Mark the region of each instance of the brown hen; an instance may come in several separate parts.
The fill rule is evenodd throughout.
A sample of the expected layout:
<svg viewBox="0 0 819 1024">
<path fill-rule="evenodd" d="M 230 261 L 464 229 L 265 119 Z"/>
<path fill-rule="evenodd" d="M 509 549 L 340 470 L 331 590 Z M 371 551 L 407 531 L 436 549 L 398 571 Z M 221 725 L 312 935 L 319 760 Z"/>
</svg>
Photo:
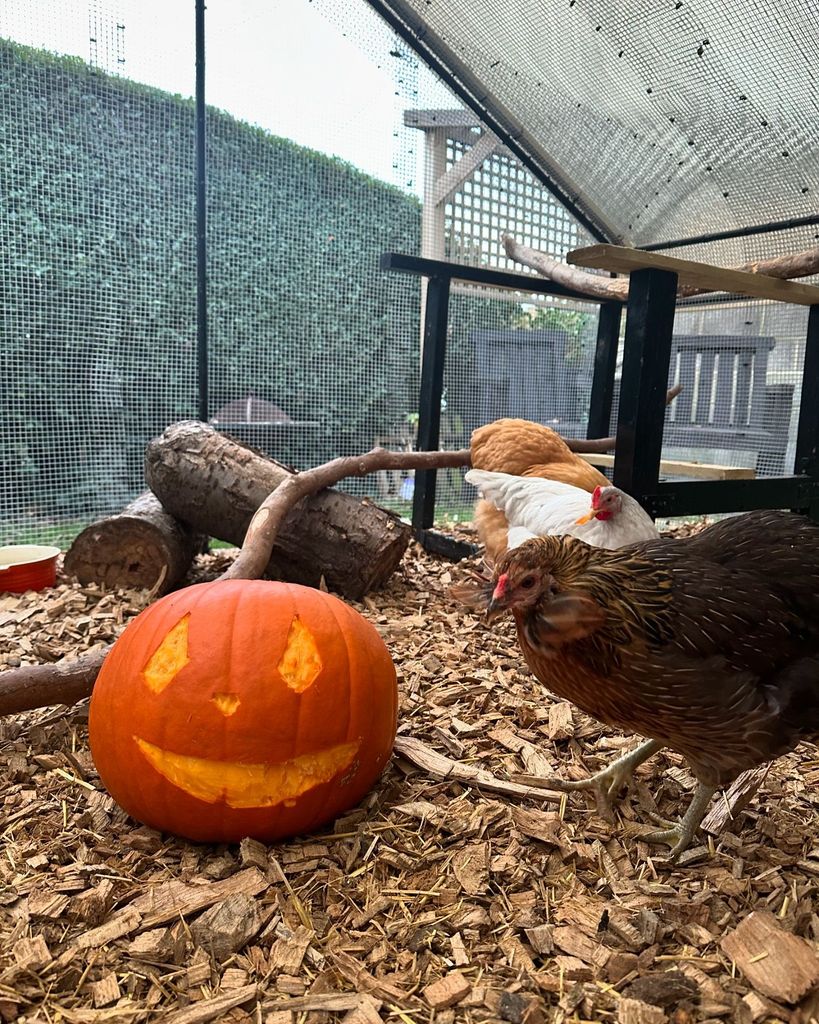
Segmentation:
<svg viewBox="0 0 819 1024">
<path fill-rule="evenodd" d="M 566 789 L 593 787 L 602 796 L 614 796 L 630 778 L 633 768 L 665 745 L 683 755 L 699 784 L 682 822 L 643 838 L 671 844 L 674 859 L 689 845 L 717 788 L 728 785 L 744 771 L 793 750 L 802 739 L 819 737 L 819 527 L 799 514 L 764 510 L 726 519 L 689 538 L 644 541 L 615 551 L 601 550 L 569 537 L 545 537 L 529 541 L 502 557 L 489 584 L 461 587 L 458 596 L 473 607 L 484 609 L 490 620 L 508 609 L 513 614 L 522 651 L 531 670 L 548 688 L 602 722 L 647 737 L 649 741 L 593 777 L 577 784 L 544 779 L 544 785 Z"/>
<path fill-rule="evenodd" d="M 515 475 L 556 480 L 593 492 L 596 486 L 606 486 L 610 483 L 604 475 L 569 449 L 565 441 L 551 429 L 540 424 L 522 419 L 505 418 L 497 420 L 476 429 L 471 435 L 470 450 L 472 468 Z M 482 498 L 475 505 L 474 521 L 488 561 L 493 564 L 507 549 L 508 522 L 504 514 Z"/>
</svg>

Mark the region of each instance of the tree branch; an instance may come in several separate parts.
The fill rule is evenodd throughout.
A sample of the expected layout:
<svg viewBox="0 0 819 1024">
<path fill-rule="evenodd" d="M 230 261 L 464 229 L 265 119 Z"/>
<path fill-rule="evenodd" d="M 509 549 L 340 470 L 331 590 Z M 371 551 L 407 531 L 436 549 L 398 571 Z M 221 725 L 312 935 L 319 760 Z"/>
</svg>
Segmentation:
<svg viewBox="0 0 819 1024">
<path fill-rule="evenodd" d="M 261 576 L 269 561 L 274 540 L 282 521 L 290 509 L 301 499 L 350 477 L 359 477 L 384 469 L 426 469 L 471 466 L 470 449 L 429 452 L 392 452 L 376 447 L 364 455 L 339 458 L 286 479 L 262 502 L 250 523 L 239 554 L 221 579 L 255 579 Z M 57 704 L 71 705 L 90 695 L 95 680 L 110 646 L 89 651 L 76 658 L 66 658 L 55 664 L 36 666 L 27 665 L 0 673 L 0 716 Z M 572 450 L 580 452 L 606 452 L 614 448 L 614 437 L 595 440 L 570 439 L 566 442 Z M 678 392 L 678 388 L 669 390 L 668 402 Z"/>
<path fill-rule="evenodd" d="M 89 695 L 110 646 L 106 646 L 87 651 L 75 658 L 65 658 L 56 664 L 38 665 L 26 665 L 0 673 L 0 715 L 7 715 L 55 704 L 73 705 Z"/>
<path fill-rule="evenodd" d="M 519 243 L 511 235 L 503 235 L 501 240 L 506 253 L 510 258 L 536 271 L 545 278 L 603 301 L 627 301 L 630 281 L 627 277 L 613 278 L 591 273 L 556 260 L 537 250 Z M 819 272 L 819 246 L 790 254 L 751 262 L 730 268 L 742 272 L 760 274 L 780 279 L 791 279 L 805 277 Z M 680 286 L 677 296 L 684 297 L 707 293 L 711 290 L 690 286 Z"/>
<path fill-rule="evenodd" d="M 362 476 L 379 470 L 409 468 L 419 469 L 470 466 L 469 449 L 450 452 L 390 452 L 383 449 L 374 449 L 365 455 L 341 458 L 293 476 L 282 483 L 267 497 L 253 517 L 239 555 L 221 578 L 259 578 L 267 565 L 279 525 L 290 508 L 302 498 L 351 476 Z M 88 651 L 76 658 L 66 658 L 55 664 L 36 666 L 27 665 L 0 673 L 0 716 L 57 704 L 71 705 L 90 695 L 96 678 L 111 646 Z"/>
<path fill-rule="evenodd" d="M 223 578 L 259 578 L 266 567 L 277 532 L 286 514 L 299 500 L 324 488 L 331 487 L 343 479 L 387 469 L 426 469 L 470 465 L 470 454 L 468 450 L 449 452 L 391 452 L 381 448 L 375 448 L 361 456 L 342 457 L 309 470 L 300 472 L 285 480 L 264 500 L 250 522 L 240 554 L 225 573 Z"/>
</svg>

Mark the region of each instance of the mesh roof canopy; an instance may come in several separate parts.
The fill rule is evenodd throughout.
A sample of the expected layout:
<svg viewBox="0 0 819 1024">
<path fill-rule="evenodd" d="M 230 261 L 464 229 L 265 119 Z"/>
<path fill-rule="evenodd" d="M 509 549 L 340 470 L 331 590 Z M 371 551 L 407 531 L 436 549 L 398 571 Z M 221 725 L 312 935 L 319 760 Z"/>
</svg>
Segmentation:
<svg viewBox="0 0 819 1024">
<path fill-rule="evenodd" d="M 406 36 L 448 69 L 464 96 L 506 135 L 600 238 L 641 246 L 815 214 L 819 182 L 816 58 L 819 53 L 819 7 L 794 0 L 522 0 L 371 0 L 373 6 L 402 23 Z"/>
</svg>

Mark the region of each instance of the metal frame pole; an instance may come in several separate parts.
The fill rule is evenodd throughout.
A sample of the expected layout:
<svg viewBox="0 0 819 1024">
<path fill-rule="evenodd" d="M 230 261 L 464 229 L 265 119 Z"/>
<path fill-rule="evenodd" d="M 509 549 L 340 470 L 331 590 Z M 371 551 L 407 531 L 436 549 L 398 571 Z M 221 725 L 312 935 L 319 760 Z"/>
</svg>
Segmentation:
<svg viewBox="0 0 819 1024">
<path fill-rule="evenodd" d="M 812 305 L 809 312 L 802 380 L 799 418 L 798 422 L 794 470 L 795 474 L 805 474 L 816 480 L 819 476 L 819 305 Z M 808 507 L 808 512 L 812 519 L 819 521 L 819 501 L 813 500 Z"/>
<path fill-rule="evenodd" d="M 195 182 L 196 204 L 196 293 L 198 418 L 206 422 L 209 416 L 208 329 L 207 285 L 207 226 L 206 149 L 205 66 L 205 0 L 195 0 L 195 52 L 196 74 L 195 97 Z"/>
<path fill-rule="evenodd" d="M 645 269 L 631 272 L 626 322 L 624 355 L 620 394 L 613 483 L 640 500 L 656 492 L 659 479 L 659 465 L 661 456 L 667 386 L 676 302 L 677 274 L 665 270 Z"/>
<path fill-rule="evenodd" d="M 600 306 L 587 430 L 587 438 L 609 437 L 611 413 L 613 401 L 615 370 L 623 306 L 619 303 L 605 303 Z"/>
<path fill-rule="evenodd" d="M 441 407 L 446 349 L 447 321 L 451 278 L 447 276 L 431 276 L 428 282 L 426 298 L 421 376 L 419 398 L 418 451 L 435 451 L 439 449 Z M 428 529 L 434 522 L 436 487 L 436 470 L 416 470 L 413 500 L 412 526 L 416 531 Z"/>
</svg>

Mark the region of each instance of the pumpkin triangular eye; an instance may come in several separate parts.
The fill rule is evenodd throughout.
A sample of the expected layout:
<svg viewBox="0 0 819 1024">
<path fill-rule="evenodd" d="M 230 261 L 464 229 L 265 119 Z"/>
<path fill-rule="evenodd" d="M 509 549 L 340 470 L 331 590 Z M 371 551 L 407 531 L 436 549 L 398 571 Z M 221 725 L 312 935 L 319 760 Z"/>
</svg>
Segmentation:
<svg viewBox="0 0 819 1024">
<path fill-rule="evenodd" d="M 185 615 L 177 624 L 170 629 L 149 659 L 142 673 L 148 687 L 155 693 L 160 693 L 168 686 L 189 661 L 188 646 L 189 615 Z"/>
<path fill-rule="evenodd" d="M 296 692 L 301 693 L 312 685 L 322 669 L 323 665 L 314 637 L 308 628 L 295 616 L 290 626 L 285 649 L 277 668 L 288 687 Z"/>
</svg>

